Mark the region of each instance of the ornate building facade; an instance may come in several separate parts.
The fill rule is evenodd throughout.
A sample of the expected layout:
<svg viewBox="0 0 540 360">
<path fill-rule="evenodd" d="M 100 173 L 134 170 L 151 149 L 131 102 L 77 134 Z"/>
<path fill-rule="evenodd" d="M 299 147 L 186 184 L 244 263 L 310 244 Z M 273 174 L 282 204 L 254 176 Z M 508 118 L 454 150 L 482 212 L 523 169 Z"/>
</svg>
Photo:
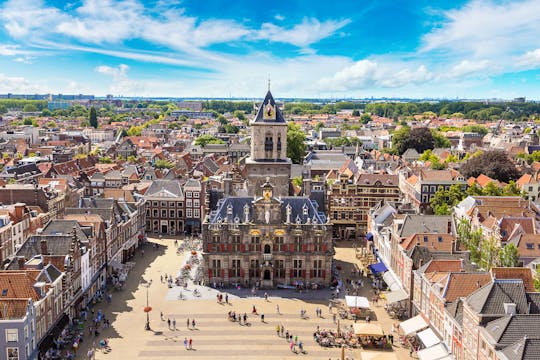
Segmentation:
<svg viewBox="0 0 540 360">
<path fill-rule="evenodd" d="M 216 209 L 205 218 L 202 231 L 205 283 L 238 284 L 265 288 L 312 283 L 328 286 L 331 279 L 331 265 L 334 252 L 332 242 L 332 226 L 328 221 L 323 209 L 319 209 L 317 203 L 306 197 L 288 197 L 291 161 L 286 156 L 286 123 L 269 90 L 252 124 L 252 153 L 247 165 L 248 197 L 227 197 L 219 201 Z"/>
</svg>

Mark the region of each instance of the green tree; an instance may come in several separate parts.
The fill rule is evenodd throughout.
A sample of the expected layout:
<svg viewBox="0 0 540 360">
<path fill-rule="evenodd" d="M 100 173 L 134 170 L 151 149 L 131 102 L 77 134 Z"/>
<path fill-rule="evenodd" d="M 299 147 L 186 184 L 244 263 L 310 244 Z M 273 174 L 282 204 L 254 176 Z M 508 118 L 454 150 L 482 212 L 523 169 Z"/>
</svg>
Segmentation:
<svg viewBox="0 0 540 360">
<path fill-rule="evenodd" d="M 127 135 L 130 136 L 140 136 L 142 132 L 143 128 L 142 126 L 131 126 L 127 131 Z"/>
<path fill-rule="evenodd" d="M 469 242 L 468 244 L 468 248 L 470 252 L 470 256 L 471 262 L 478 263 L 480 262 L 482 252 L 480 246 L 482 241 L 482 237 L 483 235 L 481 229 L 474 231 L 473 230 L 470 234 Z"/>
<path fill-rule="evenodd" d="M 105 157 L 100 157 L 99 159 L 99 163 L 105 164 L 109 164 L 113 163 L 113 160 L 108 156 L 103 156 Z"/>
<path fill-rule="evenodd" d="M 360 116 L 360 111 L 356 109 L 354 111 L 353 109 L 352 116 L 356 117 Z"/>
<path fill-rule="evenodd" d="M 372 118 L 370 114 L 364 113 L 360 118 L 360 122 L 364 124 L 366 124 L 370 122 L 371 120 L 372 122 Z"/>
<path fill-rule="evenodd" d="M 136 163 L 137 161 L 137 157 L 134 155 L 130 155 L 127 157 L 127 161 L 131 162 L 132 163 Z"/>
<path fill-rule="evenodd" d="M 215 137 L 211 135 L 200 135 L 195 141 L 195 145 L 200 145 L 198 146 L 204 147 L 208 144 L 222 144 L 226 143 L 222 140 Z"/>
<path fill-rule="evenodd" d="M 400 129 L 395 131 L 392 135 L 392 147 L 397 154 L 402 155 L 408 148 L 408 142 L 410 135 L 410 131 L 411 131 L 410 127 L 406 126 L 404 126 Z"/>
<path fill-rule="evenodd" d="M 41 116 L 46 117 L 52 116 L 52 112 L 47 108 L 46 108 L 42 110 Z"/>
<path fill-rule="evenodd" d="M 235 110 L 233 114 L 234 116 L 235 117 L 241 121 L 245 121 L 246 119 L 244 112 L 244 111 L 239 110 Z"/>
<path fill-rule="evenodd" d="M 321 130 L 320 129 L 324 127 L 324 123 L 323 122 L 319 122 L 315 125 L 315 129 L 317 132 Z"/>
<path fill-rule="evenodd" d="M 516 245 L 512 243 L 509 243 L 503 247 L 499 254 L 499 261 L 501 266 L 506 267 L 514 267 L 518 266 L 519 258 L 519 251 Z"/>
<path fill-rule="evenodd" d="M 431 200 L 430 205 L 434 211 L 438 215 L 451 215 L 451 208 L 455 206 L 465 198 L 467 194 L 461 190 L 461 186 L 458 184 L 453 184 L 447 191 L 442 187 L 438 189 L 434 196 Z"/>
<path fill-rule="evenodd" d="M 299 177 L 295 177 L 292 179 L 292 183 L 296 186 L 301 187 L 303 184 L 303 180 L 301 176 L 297 176 Z"/>
<path fill-rule="evenodd" d="M 89 124 L 96 129 L 98 128 L 98 124 L 97 113 L 96 109 L 92 106 L 90 109 L 89 116 Z"/>
<path fill-rule="evenodd" d="M 291 121 L 287 125 L 287 155 L 293 162 L 297 164 L 301 164 L 305 155 L 306 146 L 305 142 L 306 136 L 300 127 L 300 126 Z"/>
<path fill-rule="evenodd" d="M 486 238 L 481 241 L 481 249 L 480 251 L 481 255 L 481 259 L 480 263 L 483 268 L 489 271 L 495 263 L 499 258 L 501 249 L 498 245 L 497 240 L 491 235 L 487 240 Z"/>
<path fill-rule="evenodd" d="M 515 181 L 511 180 L 503 189 L 503 195 L 508 196 L 523 196 L 523 198 L 526 194 L 520 189 Z"/>
<path fill-rule="evenodd" d="M 34 112 L 38 111 L 37 107 L 33 104 L 31 103 L 27 103 L 29 104 L 24 105 L 23 110 L 23 112 Z"/>
<path fill-rule="evenodd" d="M 46 125 L 46 127 L 51 128 L 56 128 L 57 124 L 53 121 L 49 121 Z"/>
<path fill-rule="evenodd" d="M 32 120 L 34 119 L 30 118 L 25 118 L 23 122 L 23 125 L 31 125 L 33 124 Z"/>
<path fill-rule="evenodd" d="M 434 147 L 437 148 L 450 148 L 451 144 L 450 140 L 439 132 L 434 130 L 431 130 L 434 143 Z"/>
<path fill-rule="evenodd" d="M 155 161 L 154 166 L 159 169 L 170 169 L 174 167 L 174 163 L 164 159 L 160 159 Z"/>
</svg>

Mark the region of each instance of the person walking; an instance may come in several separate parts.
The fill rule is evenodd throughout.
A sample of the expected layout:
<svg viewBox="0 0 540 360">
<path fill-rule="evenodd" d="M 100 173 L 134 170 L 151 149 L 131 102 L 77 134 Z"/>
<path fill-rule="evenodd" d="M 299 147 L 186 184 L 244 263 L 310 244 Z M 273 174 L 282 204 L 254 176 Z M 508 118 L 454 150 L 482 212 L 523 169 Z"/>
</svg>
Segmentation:
<svg viewBox="0 0 540 360">
<path fill-rule="evenodd" d="M 282 325 L 281 324 L 280 331 L 282 338 L 283 336 L 284 330 L 284 326 Z"/>
<path fill-rule="evenodd" d="M 187 337 L 185 337 L 184 342 L 185 349 L 188 350 L 188 341 Z"/>
<path fill-rule="evenodd" d="M 298 342 L 298 338 L 297 334 L 294 338 L 294 343 L 297 344 Z"/>
<path fill-rule="evenodd" d="M 189 317 L 186 322 L 186 325 L 189 330 L 190 322 Z"/>
<path fill-rule="evenodd" d="M 278 314 L 280 314 L 280 309 L 278 304 L 276 304 L 276 314 L 280 315 Z"/>
<path fill-rule="evenodd" d="M 229 303 L 228 300 L 228 294 L 225 295 L 225 300 L 227 304 Z"/>
<path fill-rule="evenodd" d="M 196 324 L 195 319 L 192 319 L 192 328 L 195 329 L 196 328 Z"/>
<path fill-rule="evenodd" d="M 243 316 L 244 325 L 247 325 L 247 315 L 245 312 Z"/>
<path fill-rule="evenodd" d="M 163 312 L 160 312 L 160 317 L 161 321 L 164 321 Z"/>
<path fill-rule="evenodd" d="M 334 312 L 333 317 L 333 322 L 336 323 L 336 315 Z"/>
<path fill-rule="evenodd" d="M 190 338 L 189 341 L 189 350 L 192 350 L 193 349 L 192 345 L 193 343 L 192 338 Z"/>
<path fill-rule="evenodd" d="M 302 353 L 303 353 L 303 343 L 300 341 L 298 344 L 299 352 Z"/>
<path fill-rule="evenodd" d="M 174 317 L 172 322 L 173 328 L 173 330 L 176 331 L 176 321 Z"/>
<path fill-rule="evenodd" d="M 285 338 L 288 342 L 289 338 L 289 331 L 287 330 L 285 334 Z"/>
<path fill-rule="evenodd" d="M 261 314 L 261 322 L 265 323 L 264 322 L 264 314 Z"/>
<path fill-rule="evenodd" d="M 168 326 L 169 330 L 171 326 L 171 322 L 170 318 L 167 319 Z"/>
<path fill-rule="evenodd" d="M 276 331 L 278 338 L 280 335 L 280 326 L 278 325 L 276 325 Z"/>
<path fill-rule="evenodd" d="M 265 301 L 268 301 L 268 295 L 265 291 L 264 295 Z"/>
</svg>

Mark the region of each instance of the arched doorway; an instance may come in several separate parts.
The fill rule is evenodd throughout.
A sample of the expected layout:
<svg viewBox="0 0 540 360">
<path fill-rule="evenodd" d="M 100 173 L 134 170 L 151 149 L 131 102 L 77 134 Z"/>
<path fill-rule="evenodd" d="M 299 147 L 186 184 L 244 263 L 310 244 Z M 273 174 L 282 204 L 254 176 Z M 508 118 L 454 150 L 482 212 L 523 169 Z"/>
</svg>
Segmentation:
<svg viewBox="0 0 540 360">
<path fill-rule="evenodd" d="M 269 271 L 268 269 L 264 271 L 263 280 L 271 280 L 271 274 L 270 269 Z"/>
<path fill-rule="evenodd" d="M 265 244 L 267 245 L 264 245 L 264 253 L 266 254 L 270 254 L 271 250 L 271 248 L 269 244 Z"/>
</svg>

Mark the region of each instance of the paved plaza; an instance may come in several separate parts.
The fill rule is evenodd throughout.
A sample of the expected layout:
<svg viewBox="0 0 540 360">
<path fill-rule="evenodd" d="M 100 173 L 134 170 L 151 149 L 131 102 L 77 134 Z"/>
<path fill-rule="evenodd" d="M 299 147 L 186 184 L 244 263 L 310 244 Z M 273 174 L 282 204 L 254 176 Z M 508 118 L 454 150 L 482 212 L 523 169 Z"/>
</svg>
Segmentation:
<svg viewBox="0 0 540 360">
<path fill-rule="evenodd" d="M 227 359 L 299 359 L 339 359 L 342 351 L 337 348 L 323 348 L 314 341 L 313 334 L 317 327 L 329 329 L 337 329 L 328 308 L 329 289 L 316 290 L 299 293 L 293 290 L 268 290 L 268 302 L 264 298 L 265 290 L 258 290 L 254 296 L 250 289 L 214 289 L 203 286 L 195 286 L 190 282 L 186 288 L 175 286 L 171 288 L 159 279 L 166 274 L 177 276 L 187 257 L 188 253 L 177 254 L 173 239 L 148 239 L 158 245 L 158 249 L 146 244 L 144 257 L 137 253 L 136 265 L 129 275 L 124 290 L 112 291 L 112 304 L 103 303 L 96 305 L 111 321 L 111 327 L 102 329 L 98 337 L 89 337 L 88 332 L 78 352 L 78 359 L 85 359 L 90 348 L 96 347 L 95 359 L 156 359 L 160 358 Z M 304 344 L 305 354 L 296 354 L 291 351 L 286 340 L 276 335 L 276 325 L 282 325 Z M 351 264 L 357 262 L 354 249 L 339 246 L 336 250 L 336 260 L 343 269 L 343 280 Z M 381 324 L 385 332 L 390 333 L 392 322 L 384 310 L 382 302 L 371 306 L 376 315 L 376 322 Z M 227 315 L 229 311 L 248 315 L 248 325 L 240 325 L 229 320 Z M 152 308 L 150 315 L 151 331 L 145 331 L 146 315 L 143 310 L 146 305 L 147 289 L 149 304 Z M 394 351 L 399 359 L 409 359 L 408 351 L 398 347 L 395 340 Z M 345 355 L 352 359 L 361 359 L 361 350 L 347 350 Z M 216 302 L 217 293 L 228 294 L 229 304 Z M 371 289 L 367 285 L 360 290 L 359 296 L 372 297 Z M 184 347 L 184 338 L 193 340 L 193 349 L 187 351 Z M 99 350 L 99 341 L 106 338 L 109 344 L 108 349 Z M 264 313 L 265 323 L 257 316 L 251 314 L 254 305 L 259 315 Z M 188 318 L 196 321 L 195 328 L 185 326 Z M 315 316 L 316 307 L 323 310 L 322 319 Z M 340 320 L 341 327 L 352 324 L 352 320 Z M 303 309 L 307 310 L 307 319 L 302 319 L 299 312 Z M 195 287 L 200 292 L 200 296 L 193 295 Z M 148 289 L 142 284 L 153 281 Z M 176 330 L 172 327 L 172 320 L 176 321 Z M 276 313 L 276 305 L 279 306 L 280 314 Z M 167 319 L 171 320 L 169 329 Z M 161 311 L 164 319 L 160 319 Z"/>
</svg>

